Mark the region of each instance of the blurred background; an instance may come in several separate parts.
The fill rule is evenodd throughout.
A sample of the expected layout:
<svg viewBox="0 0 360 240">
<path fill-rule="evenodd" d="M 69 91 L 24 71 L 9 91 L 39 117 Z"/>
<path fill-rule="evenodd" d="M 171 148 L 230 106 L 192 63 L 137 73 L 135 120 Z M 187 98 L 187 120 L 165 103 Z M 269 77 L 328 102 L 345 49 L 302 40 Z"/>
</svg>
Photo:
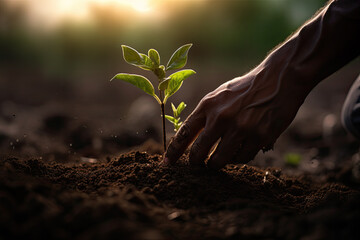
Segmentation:
<svg viewBox="0 0 360 240">
<path fill-rule="evenodd" d="M 196 69 L 197 75 L 186 81 L 180 91 L 171 99 L 176 105 L 183 100 L 188 106 L 183 115 L 188 115 L 204 95 L 222 83 L 248 71 L 262 60 L 272 48 L 281 42 L 325 4 L 327 0 L 76 0 L 0 0 L 0 144 L 3 153 L 20 154 L 66 160 L 70 154 L 82 159 L 99 157 L 100 153 L 115 153 L 126 150 L 151 139 L 155 142 L 160 142 L 160 109 L 154 100 L 129 84 L 108 81 L 118 72 L 141 73 L 152 79 L 152 75 L 127 64 L 122 57 L 121 44 L 130 45 L 142 53 L 151 48 L 157 49 L 162 57 L 162 65 L 166 63 L 173 52 L 180 46 L 187 43 L 193 43 L 186 68 Z M 360 61 L 356 60 L 339 75 L 341 80 L 329 80 L 314 91 L 298 114 L 297 119 L 278 145 L 279 152 L 277 156 L 260 157 L 260 159 L 280 158 L 290 150 L 304 157 L 309 151 L 309 146 L 315 146 L 312 154 L 319 156 L 319 144 L 324 144 L 324 129 L 330 128 L 326 134 L 341 131 L 338 115 L 347 90 L 358 73 Z M 341 141 L 353 151 L 358 147 L 343 131 Z M 167 128 L 171 137 L 172 127 L 168 124 Z M 326 149 L 325 156 L 334 156 Z M 323 98 L 331 92 L 332 98 Z"/>
</svg>

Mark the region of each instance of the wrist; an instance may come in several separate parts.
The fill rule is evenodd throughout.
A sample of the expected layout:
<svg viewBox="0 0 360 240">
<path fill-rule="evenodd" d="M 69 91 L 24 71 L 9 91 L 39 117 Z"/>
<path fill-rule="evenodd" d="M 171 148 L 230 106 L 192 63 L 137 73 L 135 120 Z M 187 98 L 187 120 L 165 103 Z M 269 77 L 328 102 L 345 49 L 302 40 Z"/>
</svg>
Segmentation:
<svg viewBox="0 0 360 240">
<path fill-rule="evenodd" d="M 272 101 L 284 101 L 293 100 L 301 104 L 302 104 L 306 97 L 316 85 L 315 81 L 310 80 L 300 71 L 290 63 L 285 55 L 274 57 L 270 56 L 252 71 L 249 74 L 253 81 L 252 87 L 257 96 L 259 96 L 258 101 L 252 105 L 256 106 L 260 104 Z M 304 79 L 308 80 L 310 81 L 304 81 Z"/>
</svg>

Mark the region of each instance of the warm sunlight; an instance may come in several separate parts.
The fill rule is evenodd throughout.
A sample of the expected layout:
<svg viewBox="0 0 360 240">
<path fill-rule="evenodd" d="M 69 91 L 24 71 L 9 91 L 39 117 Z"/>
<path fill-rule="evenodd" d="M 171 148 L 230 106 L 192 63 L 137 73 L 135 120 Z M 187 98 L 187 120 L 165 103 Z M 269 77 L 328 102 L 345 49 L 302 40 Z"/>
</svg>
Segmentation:
<svg viewBox="0 0 360 240">
<path fill-rule="evenodd" d="M 92 3 L 105 4 L 111 4 L 115 6 L 118 5 L 129 6 L 133 8 L 135 10 L 139 12 L 148 12 L 151 10 L 150 3 L 151 0 L 84 0 L 84 2 L 88 4 L 94 2 Z"/>
<path fill-rule="evenodd" d="M 140 12 L 147 12 L 151 10 L 150 6 L 149 5 L 149 1 L 147 0 L 141 0 L 133 1 L 129 0 L 131 1 L 127 1 L 134 9 Z"/>
<path fill-rule="evenodd" d="M 38 29 L 52 29 L 58 26 L 65 21 L 74 23 L 79 22 L 91 22 L 94 16 L 94 9 L 99 8 L 112 14 L 118 12 L 117 16 L 122 19 L 126 18 L 134 22 L 138 20 L 150 19 L 153 20 L 163 20 L 167 16 L 172 15 L 172 12 L 177 10 L 180 6 L 206 3 L 206 0 L 75 0 L 6 0 L 9 6 L 20 7 L 26 11 L 24 13 L 27 17 L 30 25 Z M 128 15 L 132 18 L 127 18 Z"/>
<path fill-rule="evenodd" d="M 154 14 L 155 6 L 155 1 L 151 0 L 75 0 L 77 1 L 71 0 L 7 0 L 10 5 L 16 6 L 20 6 L 25 8 L 31 24 L 41 27 L 52 27 L 57 25 L 65 20 L 80 21 L 89 20 L 91 17 L 91 9 L 95 6 L 113 8 L 121 10 L 121 14 L 132 15 L 149 15 Z M 161 0 L 165 2 L 170 0 Z"/>
</svg>

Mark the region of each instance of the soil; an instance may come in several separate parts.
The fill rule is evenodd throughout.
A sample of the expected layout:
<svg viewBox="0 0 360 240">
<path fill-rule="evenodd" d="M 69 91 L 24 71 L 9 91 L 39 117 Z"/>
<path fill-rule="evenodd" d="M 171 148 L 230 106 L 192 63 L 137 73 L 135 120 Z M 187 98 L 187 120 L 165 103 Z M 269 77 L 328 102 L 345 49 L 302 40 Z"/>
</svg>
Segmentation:
<svg viewBox="0 0 360 240">
<path fill-rule="evenodd" d="M 193 168 L 188 165 L 188 158 L 185 154 L 176 166 L 160 166 L 162 150 L 158 108 L 146 96 L 135 101 L 136 92 L 115 86 L 87 84 L 69 87 L 64 85 L 31 80 L 24 82 L 13 80 L 10 73 L 7 79 L 11 79 L 0 91 L 0 239 L 188 239 L 360 239 L 360 174 L 359 143 L 342 129 L 339 118 L 342 102 L 354 76 L 341 75 L 342 79 L 350 79 L 347 85 L 334 81 L 317 89 L 308 98 L 292 125 L 277 142 L 274 151 L 259 155 L 246 165 L 229 165 L 221 171 L 212 171 L 206 168 Z M 289 153 L 295 153 L 301 157 L 300 164 L 289 164 L 283 158 Z M 193 109 L 199 99 L 184 99 L 188 104 L 187 114 Z M 118 102 L 128 103 L 134 101 L 129 107 Z M 333 96 L 328 99 L 329 91 Z"/>
<path fill-rule="evenodd" d="M 246 165 L 231 165 L 219 172 L 213 172 L 207 169 L 195 169 L 188 167 L 185 156 L 177 166 L 160 166 L 161 155 L 150 155 L 144 152 L 135 151 L 118 157 L 110 158 L 94 163 L 72 163 L 62 164 L 54 162 L 46 163 L 40 159 L 23 160 L 16 158 L 6 158 L 1 161 L 0 170 L 1 207 L 0 226 L 2 239 L 26 238 L 45 239 L 216 239 L 301 239 L 358 239 L 360 235 L 359 227 L 360 217 L 360 193 L 358 187 L 351 187 L 338 183 L 317 183 L 305 177 L 298 178 L 285 175 L 278 169 L 273 168 L 263 169 Z"/>
</svg>

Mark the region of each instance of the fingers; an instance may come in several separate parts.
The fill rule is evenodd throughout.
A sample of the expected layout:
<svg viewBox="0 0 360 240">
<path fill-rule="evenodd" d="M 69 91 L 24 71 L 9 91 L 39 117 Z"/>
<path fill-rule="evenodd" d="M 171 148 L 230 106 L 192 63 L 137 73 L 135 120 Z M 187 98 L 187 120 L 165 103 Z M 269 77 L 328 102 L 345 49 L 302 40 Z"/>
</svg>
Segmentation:
<svg viewBox="0 0 360 240">
<path fill-rule="evenodd" d="M 249 139 L 243 143 L 241 147 L 237 150 L 231 161 L 231 163 L 246 163 L 254 159 L 260 149 L 262 149 L 263 144 L 259 143 L 260 141 L 260 139 L 256 139 L 252 138 L 253 139 Z"/>
<path fill-rule="evenodd" d="M 246 163 L 253 159 L 256 155 L 260 149 L 260 148 L 256 141 L 247 141 L 239 139 L 237 141 L 235 137 L 227 136 L 222 139 L 219 144 L 217 148 L 211 157 L 208 162 L 208 167 L 213 169 L 218 170 L 222 168 L 227 164 L 232 163 Z"/>
<path fill-rule="evenodd" d="M 230 163 L 236 151 L 241 145 L 241 140 L 236 140 L 232 135 L 228 134 L 223 137 L 222 138 L 216 149 L 207 163 L 208 167 L 217 170 L 222 168 L 228 163 Z"/>
<path fill-rule="evenodd" d="M 182 125 L 174 137 L 170 142 L 167 150 L 165 155 L 164 164 L 174 164 L 184 152 L 187 148 L 194 140 L 203 128 L 205 124 L 205 117 L 201 114 L 196 111 L 187 118 L 187 119 Z"/>
<path fill-rule="evenodd" d="M 219 138 L 218 134 L 210 130 L 205 128 L 199 135 L 198 137 L 193 144 L 190 151 L 189 160 L 190 164 L 194 166 L 202 166 L 204 165 L 204 161 L 207 157 L 213 146 Z"/>
</svg>

